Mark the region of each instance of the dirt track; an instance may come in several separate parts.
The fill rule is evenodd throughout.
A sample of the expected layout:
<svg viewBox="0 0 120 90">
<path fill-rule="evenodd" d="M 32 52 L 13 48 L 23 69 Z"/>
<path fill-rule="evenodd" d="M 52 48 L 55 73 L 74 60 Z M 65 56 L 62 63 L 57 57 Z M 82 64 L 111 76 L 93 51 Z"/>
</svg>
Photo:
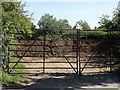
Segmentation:
<svg viewBox="0 0 120 90">
<path fill-rule="evenodd" d="M 36 76 L 32 76 L 34 77 L 30 78 L 30 81 L 26 83 L 26 82 L 21 83 L 21 85 L 25 86 L 27 88 L 117 88 L 119 87 L 117 81 L 117 77 L 116 79 L 113 75 L 109 74 L 101 74 L 85 75 L 81 76 L 81 77 L 75 74 L 55 73 L 51 73 L 53 74 L 47 74 Z"/>
<path fill-rule="evenodd" d="M 76 74 L 75 73 L 73 70 L 64 69 L 66 70 L 57 69 L 59 70 L 55 69 L 54 70 L 52 69 L 46 70 L 46 73 L 50 73 L 48 74 L 42 74 L 42 68 L 41 70 L 33 69 L 35 70 L 29 70 L 29 72 L 34 73 L 41 73 L 41 74 L 34 75 L 29 77 L 28 80 L 28 81 L 16 83 L 17 84 L 12 84 L 5 87 L 8 88 L 13 88 L 30 89 L 34 89 L 38 88 L 36 89 L 46 88 L 50 89 L 51 87 L 51 89 L 56 88 L 60 90 L 62 89 L 64 90 L 66 88 L 72 88 L 76 89 L 83 88 L 117 88 L 119 87 L 118 82 L 119 84 L 118 79 L 118 77 L 113 75 L 109 73 L 90 73 L 93 72 L 99 72 L 100 70 L 96 68 L 97 69 L 93 68 L 95 69 L 87 69 L 83 72 L 83 76 L 80 76 Z M 60 64 L 62 63 L 55 64 L 57 63 L 53 64 L 53 63 L 51 64 L 47 64 L 46 66 L 52 67 L 69 66 L 68 62 L 67 64 Z M 39 67 L 43 64 L 33 63 L 29 63 L 31 64 L 23 64 L 27 66 L 25 67 Z M 24 61 L 28 61 L 29 59 L 29 62 L 38 61 L 42 60 L 37 58 L 32 59 L 34 58 L 23 58 Z M 58 58 L 60 59 L 52 58 L 48 58 L 50 59 L 46 59 L 46 61 L 56 61 L 56 60 L 58 61 L 62 59 Z M 87 72 L 90 74 L 85 74 L 85 72 Z"/>
<path fill-rule="evenodd" d="M 49 74 L 43 74 L 36 76 L 31 76 L 28 81 L 18 83 L 9 85 L 4 88 L 8 89 L 6 88 L 12 88 L 10 89 L 14 88 L 14 89 L 16 88 L 28 90 L 29 89 L 35 90 L 38 89 L 38 90 L 43 89 L 56 89 L 61 90 L 68 89 L 72 88 L 73 89 L 88 88 L 120 88 L 120 85 L 118 85 L 118 78 L 113 75 L 109 74 L 99 74 L 89 75 L 85 75 L 81 76 L 81 77 L 75 74 L 61 73 L 53 73 Z M 110 90 L 112 89 L 108 89 Z M 117 89 L 113 89 L 115 90 Z"/>
</svg>

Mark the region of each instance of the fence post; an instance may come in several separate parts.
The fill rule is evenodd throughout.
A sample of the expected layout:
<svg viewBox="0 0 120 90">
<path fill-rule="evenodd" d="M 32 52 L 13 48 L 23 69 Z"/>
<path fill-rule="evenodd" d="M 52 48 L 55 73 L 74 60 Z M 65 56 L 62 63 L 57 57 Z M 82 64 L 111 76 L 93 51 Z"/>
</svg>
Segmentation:
<svg viewBox="0 0 120 90">
<path fill-rule="evenodd" d="M 43 37 L 44 41 L 43 52 L 43 73 L 45 73 L 45 51 L 46 39 L 46 32 L 47 31 L 43 30 L 44 38 Z"/>
</svg>

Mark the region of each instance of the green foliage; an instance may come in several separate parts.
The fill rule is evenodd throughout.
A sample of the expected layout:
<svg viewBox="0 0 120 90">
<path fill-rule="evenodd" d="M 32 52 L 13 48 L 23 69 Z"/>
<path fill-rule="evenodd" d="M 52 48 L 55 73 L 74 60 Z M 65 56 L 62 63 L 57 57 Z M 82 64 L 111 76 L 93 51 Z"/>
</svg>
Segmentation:
<svg viewBox="0 0 120 90">
<path fill-rule="evenodd" d="M 77 22 L 77 23 L 83 27 L 83 30 L 90 30 L 90 26 L 89 25 L 86 21 L 81 20 Z M 74 28 L 75 30 L 75 27 Z"/>
<path fill-rule="evenodd" d="M 28 79 L 22 78 L 20 74 L 8 74 L 5 70 L 1 72 L 2 85 L 3 84 L 12 83 L 20 81 L 24 81 Z M 10 69 L 12 73 L 25 73 L 28 71 L 21 69 Z M 15 68 L 24 68 L 25 66 L 26 65 L 18 64 L 17 64 Z M 11 58 L 11 62 L 17 62 L 17 58 L 15 59 L 16 58 Z M 11 68 L 16 64 L 14 63 L 10 63 L 9 66 Z M 27 74 L 26 75 L 27 77 Z"/>
<path fill-rule="evenodd" d="M 100 17 L 100 21 L 98 22 L 101 26 L 97 29 L 111 29 L 112 27 L 113 22 L 108 18 L 111 16 L 106 15 L 102 15 L 102 17 Z"/>
<path fill-rule="evenodd" d="M 7 33 L 8 31 L 12 33 L 14 32 L 15 33 L 20 33 L 18 32 L 25 33 L 29 33 L 33 31 L 30 29 L 18 29 L 21 28 L 33 28 L 35 27 L 31 21 L 31 18 L 26 16 L 27 11 L 26 10 L 25 12 L 23 6 L 24 8 L 25 4 L 21 4 L 21 2 L 13 2 L 13 0 L 10 1 L 12 2 L 4 2 L 1 4 L 2 8 L 2 27 L 3 33 Z M 25 37 L 21 35 L 22 39 L 23 38 Z M 30 35 L 29 37 L 31 37 Z"/>
<path fill-rule="evenodd" d="M 33 33 L 32 28 L 34 28 L 35 27 L 31 21 L 31 16 L 29 17 L 28 18 L 27 11 L 24 10 L 25 4 L 23 4 L 20 2 L 15 2 L 15 0 L 3 0 L 2 4 L 1 2 L 1 6 L 0 10 L 2 11 L 1 16 L 2 14 L 2 19 L 0 19 L 0 20 L 2 23 L 2 66 L 5 70 L 7 68 L 8 58 L 10 61 L 15 59 L 10 56 L 15 54 L 12 52 L 7 51 L 10 49 L 16 49 L 16 47 L 15 46 L 11 46 L 8 44 L 13 44 L 18 43 L 16 39 L 19 38 L 32 38 L 32 35 L 26 33 Z M 3 72 L 2 78 L 3 76 L 3 81 L 4 83 L 8 82 L 12 82 L 14 80 L 18 80 L 19 78 L 19 76 L 9 76 L 7 73 Z M 21 35 L 17 35 L 11 34 L 9 33 L 22 33 Z M 12 70 L 15 72 L 24 72 L 21 70 Z M 24 67 L 18 64 L 17 68 L 18 67 Z M 20 29 L 22 28 L 30 28 L 28 29 Z M 10 66 L 14 66 L 12 65 L 10 64 Z"/>
<path fill-rule="evenodd" d="M 48 29 L 46 28 L 50 29 L 54 29 L 54 30 L 48 30 L 48 32 L 54 34 L 59 34 L 64 32 L 61 30 L 57 30 L 55 31 L 55 29 L 70 29 L 72 28 L 69 24 L 67 20 L 65 19 L 62 20 L 62 19 L 57 20 L 54 16 L 53 18 L 53 15 L 46 14 L 42 16 L 38 22 L 39 27 L 41 28 L 45 28 Z"/>
<path fill-rule="evenodd" d="M 1 76 L 2 80 L 2 84 L 4 84 L 16 82 L 21 81 L 25 81 L 26 79 L 21 77 L 19 74 L 12 75 L 5 73 L 7 72 L 2 71 L 2 75 Z M 19 73 L 26 73 L 26 71 L 21 69 L 16 70 L 18 69 L 14 70 L 16 69 L 12 70 L 12 72 Z M 15 67 L 23 68 L 24 66 L 20 64 L 19 64 Z M 11 65 L 10 66 L 10 67 L 14 65 L 13 64 Z"/>
<path fill-rule="evenodd" d="M 113 29 L 118 30 L 120 30 L 120 9 L 116 9 L 114 12 L 113 17 L 113 21 L 112 19 L 113 23 Z"/>
<path fill-rule="evenodd" d="M 119 9 L 120 5 L 119 3 L 117 8 L 113 13 L 113 15 L 111 20 L 108 18 L 111 16 L 106 15 L 102 15 L 104 16 L 100 17 L 100 21 L 98 22 L 100 25 L 101 26 L 97 28 L 100 29 L 107 29 L 116 30 L 120 30 L 120 7 Z"/>
<path fill-rule="evenodd" d="M 2 80 L 2 84 L 12 83 L 20 81 L 23 81 L 27 79 L 23 78 L 22 78 L 20 74 L 14 74 L 16 75 L 9 74 L 5 71 L 2 71 L 2 76 L 1 74 Z M 21 69 L 11 69 L 12 73 L 25 73 L 28 71 Z M 26 65 L 18 64 L 17 64 L 15 68 L 24 68 L 25 66 Z M 14 63 L 10 63 L 9 66 L 11 68 L 16 64 Z M 13 62 L 17 62 L 17 59 L 13 58 L 10 60 Z"/>
</svg>

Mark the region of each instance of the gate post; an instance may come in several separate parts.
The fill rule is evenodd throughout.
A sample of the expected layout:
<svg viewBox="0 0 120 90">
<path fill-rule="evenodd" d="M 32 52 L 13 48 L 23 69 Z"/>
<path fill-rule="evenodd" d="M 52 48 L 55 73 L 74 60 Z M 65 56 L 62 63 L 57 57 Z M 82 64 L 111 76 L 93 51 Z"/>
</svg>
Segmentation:
<svg viewBox="0 0 120 90">
<path fill-rule="evenodd" d="M 77 73 L 81 76 L 82 75 L 81 71 L 81 67 L 80 54 L 80 44 L 79 46 L 80 42 L 80 32 L 78 28 L 77 30 Z"/>
<path fill-rule="evenodd" d="M 42 39 L 44 40 L 43 51 L 43 73 L 45 73 L 45 51 L 46 39 L 46 32 L 44 28 L 43 33 L 44 37 L 43 35 L 44 38 Z"/>
</svg>

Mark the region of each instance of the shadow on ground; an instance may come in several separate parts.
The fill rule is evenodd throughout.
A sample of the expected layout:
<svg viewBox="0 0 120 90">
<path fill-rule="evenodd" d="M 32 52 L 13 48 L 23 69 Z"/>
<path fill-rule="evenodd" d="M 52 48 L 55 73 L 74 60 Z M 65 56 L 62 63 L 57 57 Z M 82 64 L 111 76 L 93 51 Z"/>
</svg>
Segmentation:
<svg viewBox="0 0 120 90">
<path fill-rule="evenodd" d="M 76 89 L 84 87 L 94 86 L 98 85 L 104 87 L 102 88 L 107 87 L 108 84 L 119 83 L 118 77 L 116 77 L 112 74 L 107 73 L 105 74 L 96 74 L 88 75 L 78 76 L 77 74 L 73 74 L 57 73 L 52 73 L 50 74 L 46 74 L 46 76 L 40 79 L 41 78 L 30 78 L 31 82 L 34 82 L 30 85 L 27 85 L 23 86 L 25 85 L 16 84 L 16 83 L 6 86 L 3 87 L 6 88 L 22 88 L 26 89 L 37 88 L 55 88 L 53 89 L 58 88 L 60 90 L 62 89 L 60 88 L 69 88 L 69 89 L 72 88 L 70 89 L 76 88 Z M 30 82 L 23 82 L 21 83 L 26 83 L 26 84 Z M 37 76 L 35 77 L 38 77 L 43 76 L 41 75 Z M 114 86 L 113 88 L 115 88 Z M 65 90 L 63 89 L 61 90 Z"/>
</svg>

